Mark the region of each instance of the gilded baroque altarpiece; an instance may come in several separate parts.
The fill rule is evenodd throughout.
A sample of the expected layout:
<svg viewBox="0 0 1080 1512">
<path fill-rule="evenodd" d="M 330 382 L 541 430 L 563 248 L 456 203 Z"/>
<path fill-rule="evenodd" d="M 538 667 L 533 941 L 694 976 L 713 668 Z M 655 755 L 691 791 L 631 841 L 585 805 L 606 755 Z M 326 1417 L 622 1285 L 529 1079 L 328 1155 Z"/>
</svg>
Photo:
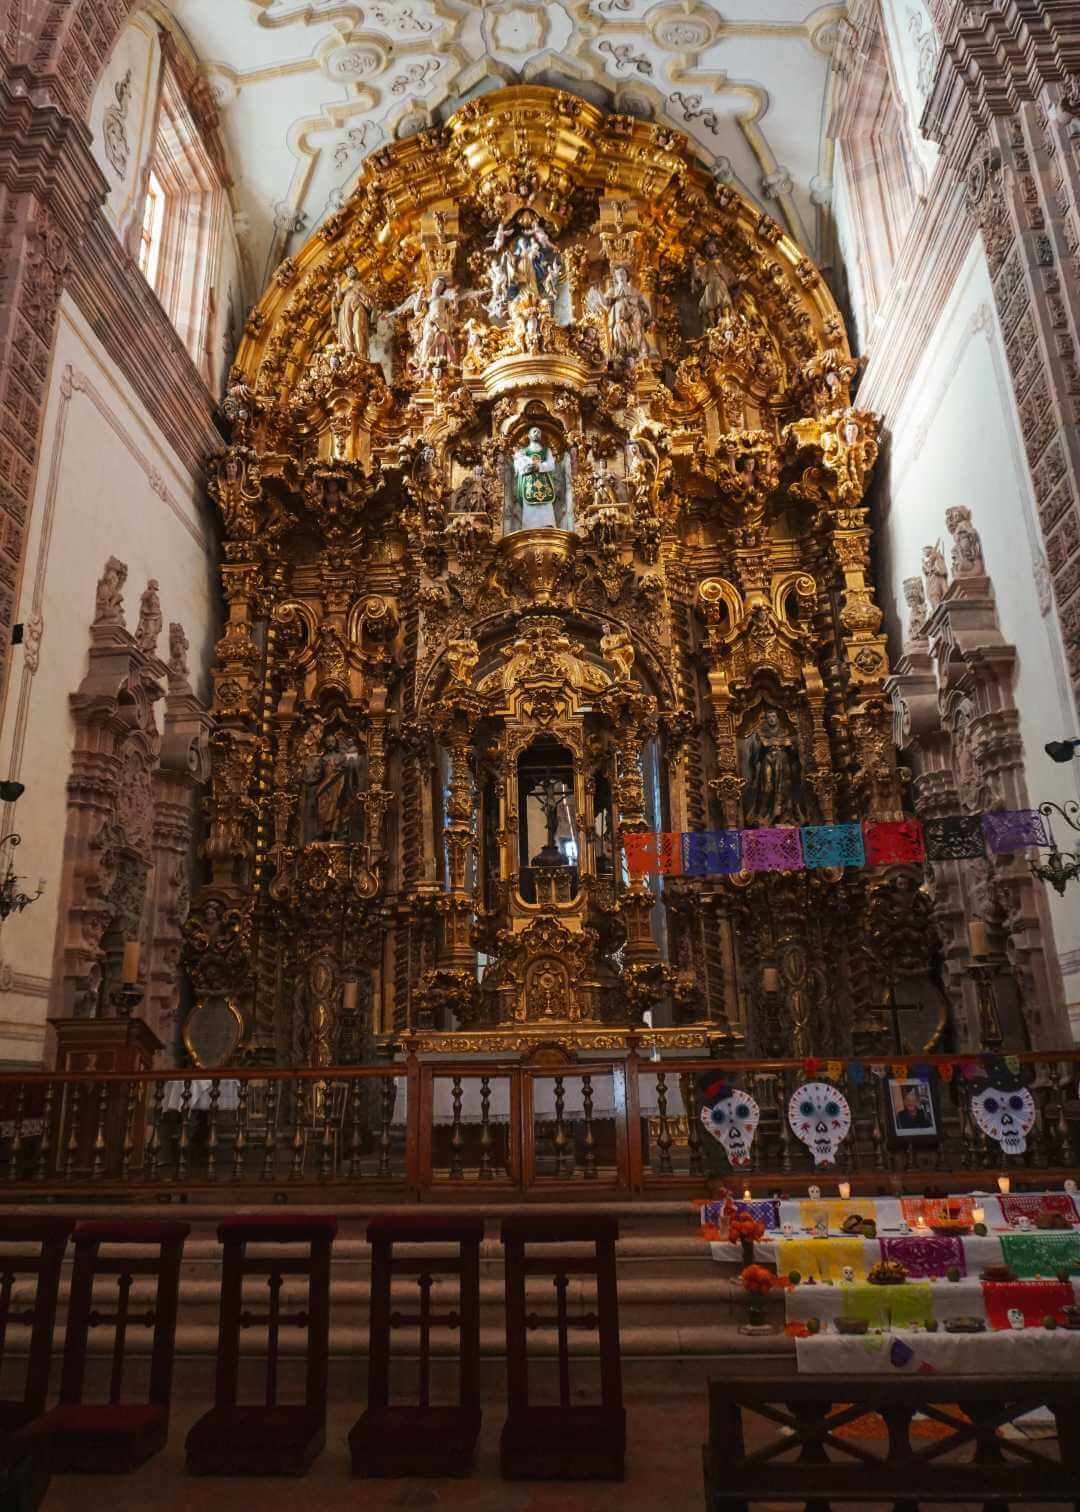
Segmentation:
<svg viewBox="0 0 1080 1512">
<path fill-rule="evenodd" d="M 551 1040 L 605 1048 L 641 1024 L 644 1039 L 769 1053 L 850 1049 L 853 1034 L 878 1032 L 882 956 L 904 932 L 883 924 L 888 885 L 856 871 L 631 880 L 620 843 L 636 833 L 898 817 L 901 787 L 882 682 L 888 673 L 881 611 L 873 599 L 865 490 L 877 453 L 875 417 L 852 406 L 853 362 L 840 315 L 819 273 L 778 225 L 705 170 L 680 134 L 528 85 L 466 103 L 444 126 L 375 153 L 349 203 L 276 276 L 248 321 L 226 403 L 232 441 L 210 461 L 210 491 L 223 516 L 226 624 L 216 651 L 206 884 L 186 925 L 186 957 L 198 1000 L 226 997 L 241 1010 L 249 1050 L 295 1063 L 335 1064 L 369 1053 L 373 1037 L 415 1033 L 422 1048 L 517 1050 Z M 774 962 L 778 989 L 759 990 L 764 964 Z"/>
</svg>

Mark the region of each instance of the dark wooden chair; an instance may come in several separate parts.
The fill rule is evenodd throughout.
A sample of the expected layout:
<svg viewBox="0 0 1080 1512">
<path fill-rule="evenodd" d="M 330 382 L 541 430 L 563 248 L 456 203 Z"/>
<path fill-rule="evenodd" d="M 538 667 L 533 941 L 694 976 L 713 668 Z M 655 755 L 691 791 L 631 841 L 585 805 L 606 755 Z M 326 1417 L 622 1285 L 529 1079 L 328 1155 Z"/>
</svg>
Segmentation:
<svg viewBox="0 0 1080 1512">
<path fill-rule="evenodd" d="M 502 1225 L 505 1265 L 508 1413 L 500 1444 L 502 1475 L 511 1479 L 621 1479 L 624 1472 L 626 1429 L 622 1396 L 615 1253 L 618 1225 L 614 1217 L 527 1214 L 505 1218 Z M 568 1330 L 572 1325 L 596 1330 L 599 1334 L 601 1401 L 598 1405 L 571 1404 Z M 527 1330 L 554 1325 L 558 1338 L 559 1406 L 529 1403 Z M 597 1312 L 572 1320 L 568 1313 L 567 1292 L 570 1276 L 596 1277 Z M 526 1278 L 539 1275 L 553 1277 L 556 1305 L 554 1318 L 526 1313 Z M 592 1256 L 527 1255 L 528 1244 L 592 1244 Z"/>
<path fill-rule="evenodd" d="M 329 1343 L 329 1294 L 331 1247 L 337 1232 L 336 1218 L 322 1215 L 270 1214 L 233 1217 L 220 1223 L 217 1236 L 224 1247 L 215 1404 L 190 1430 L 185 1444 L 189 1472 L 202 1475 L 298 1475 L 304 1473 L 325 1446 Z M 268 1330 L 265 1398 L 263 1405 L 238 1403 L 240 1336 L 242 1329 L 264 1323 Z M 305 1403 L 278 1404 L 279 1329 L 291 1325 L 307 1328 Z M 280 1292 L 285 1275 L 308 1277 L 307 1308 L 294 1314 L 282 1313 Z M 243 1281 L 248 1275 L 267 1278 L 270 1302 L 266 1314 L 254 1314 L 243 1307 Z M 248 1244 L 307 1246 L 307 1254 L 299 1256 L 248 1256 Z"/>
<path fill-rule="evenodd" d="M 121 1473 L 136 1469 L 163 1449 L 167 1441 L 177 1318 L 180 1263 L 190 1226 L 184 1222 L 81 1222 L 74 1229 L 75 1252 L 62 1367 L 59 1403 L 24 1430 L 32 1438 L 46 1438 L 50 1469 L 54 1472 Z M 126 1341 L 129 1327 L 153 1327 L 148 1402 L 126 1402 L 121 1399 Z M 108 1403 L 84 1402 L 89 1329 L 110 1324 L 115 1325 Z M 131 1308 L 130 1292 L 135 1276 L 156 1278 L 154 1304 L 144 1311 Z M 101 1312 L 93 1303 L 94 1282 L 99 1277 L 116 1277 L 115 1312 Z M 101 1255 L 102 1247 L 156 1247 L 157 1255 Z"/>
<path fill-rule="evenodd" d="M 19 1512 L 31 1512 L 40 1505 L 50 1482 L 46 1441 L 29 1439 L 23 1431 L 45 1412 L 62 1264 L 75 1219 L 58 1216 L 23 1217 L 3 1214 L 0 1218 L 0 1243 L 34 1253 L 4 1253 L 0 1258 L 0 1359 L 2 1363 L 10 1324 L 28 1324 L 31 1329 L 23 1391 L 20 1397 L 0 1399 L 0 1506 L 17 1508 Z M 32 1305 L 23 1308 L 14 1298 L 15 1281 L 24 1275 L 37 1277 Z"/>
<path fill-rule="evenodd" d="M 461 1476 L 469 1472 L 481 1425 L 479 1398 L 479 1249 L 484 1230 L 483 1219 L 408 1215 L 376 1218 L 367 1227 L 372 1251 L 368 1407 L 348 1435 L 354 1475 L 385 1477 L 428 1475 Z M 393 1327 L 419 1327 L 419 1404 L 390 1405 L 390 1334 Z M 430 1329 L 441 1323 L 460 1330 L 458 1405 L 431 1404 Z M 431 1310 L 431 1291 L 434 1275 L 441 1273 L 459 1276 L 459 1311 L 438 1315 Z M 416 1315 L 391 1311 L 391 1287 L 394 1276 L 416 1275 L 420 1303 Z M 394 1244 L 458 1246 L 456 1257 L 394 1257 Z"/>
</svg>

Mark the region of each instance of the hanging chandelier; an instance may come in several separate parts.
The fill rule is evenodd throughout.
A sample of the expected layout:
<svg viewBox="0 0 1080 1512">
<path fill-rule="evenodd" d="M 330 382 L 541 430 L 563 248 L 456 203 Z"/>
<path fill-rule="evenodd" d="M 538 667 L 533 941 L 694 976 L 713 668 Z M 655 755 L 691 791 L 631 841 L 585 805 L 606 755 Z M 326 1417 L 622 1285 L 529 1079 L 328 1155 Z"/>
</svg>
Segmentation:
<svg viewBox="0 0 1080 1512">
<path fill-rule="evenodd" d="M 1056 842 L 1050 817 L 1054 812 L 1075 832 L 1080 833 L 1080 802 L 1068 799 L 1063 806 L 1050 801 L 1039 804 L 1038 812 L 1047 819 L 1048 847 L 1039 847 L 1048 851 L 1044 864 L 1034 859 L 1028 862 L 1033 875 L 1050 884 L 1059 895 L 1064 895 L 1069 882 L 1080 876 L 1080 852 L 1062 853 Z"/>
<path fill-rule="evenodd" d="M 21 843 L 21 836 L 14 832 L 0 839 L 0 853 L 5 846 L 9 847 L 7 867 L 0 888 L 0 924 L 14 912 L 21 912 L 43 894 L 45 886 L 44 878 L 39 881 L 37 891 L 32 895 L 21 890 L 21 879 L 15 873 L 13 861 L 14 848 Z"/>
</svg>

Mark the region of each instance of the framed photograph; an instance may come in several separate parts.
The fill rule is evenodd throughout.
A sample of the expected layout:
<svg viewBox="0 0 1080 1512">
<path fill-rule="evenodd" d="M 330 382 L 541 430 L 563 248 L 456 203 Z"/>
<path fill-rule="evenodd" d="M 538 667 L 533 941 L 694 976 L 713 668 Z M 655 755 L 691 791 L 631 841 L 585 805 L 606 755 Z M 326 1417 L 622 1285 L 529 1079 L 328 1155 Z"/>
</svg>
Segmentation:
<svg viewBox="0 0 1080 1512">
<path fill-rule="evenodd" d="M 907 1078 L 888 1080 L 885 1085 L 889 1125 L 889 1142 L 893 1146 L 915 1143 L 935 1144 L 939 1136 L 937 1110 L 931 1083 L 922 1080 Z"/>
</svg>

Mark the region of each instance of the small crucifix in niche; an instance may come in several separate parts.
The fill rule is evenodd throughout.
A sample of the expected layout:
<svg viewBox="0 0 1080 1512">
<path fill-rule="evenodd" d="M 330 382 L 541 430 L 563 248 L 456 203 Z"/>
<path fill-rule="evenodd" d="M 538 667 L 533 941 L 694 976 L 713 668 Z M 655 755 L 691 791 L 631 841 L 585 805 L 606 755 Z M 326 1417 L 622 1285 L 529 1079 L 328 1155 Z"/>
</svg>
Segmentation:
<svg viewBox="0 0 1080 1512">
<path fill-rule="evenodd" d="M 572 864 L 570 859 L 557 842 L 561 814 L 564 807 L 569 816 L 569 801 L 573 790 L 563 781 L 550 775 L 546 775 L 533 783 L 528 792 L 528 797 L 536 801 L 543 813 L 546 827 L 546 843 L 531 860 L 530 865 L 548 867 Z M 574 829 L 570 824 L 571 835 Z"/>
</svg>

